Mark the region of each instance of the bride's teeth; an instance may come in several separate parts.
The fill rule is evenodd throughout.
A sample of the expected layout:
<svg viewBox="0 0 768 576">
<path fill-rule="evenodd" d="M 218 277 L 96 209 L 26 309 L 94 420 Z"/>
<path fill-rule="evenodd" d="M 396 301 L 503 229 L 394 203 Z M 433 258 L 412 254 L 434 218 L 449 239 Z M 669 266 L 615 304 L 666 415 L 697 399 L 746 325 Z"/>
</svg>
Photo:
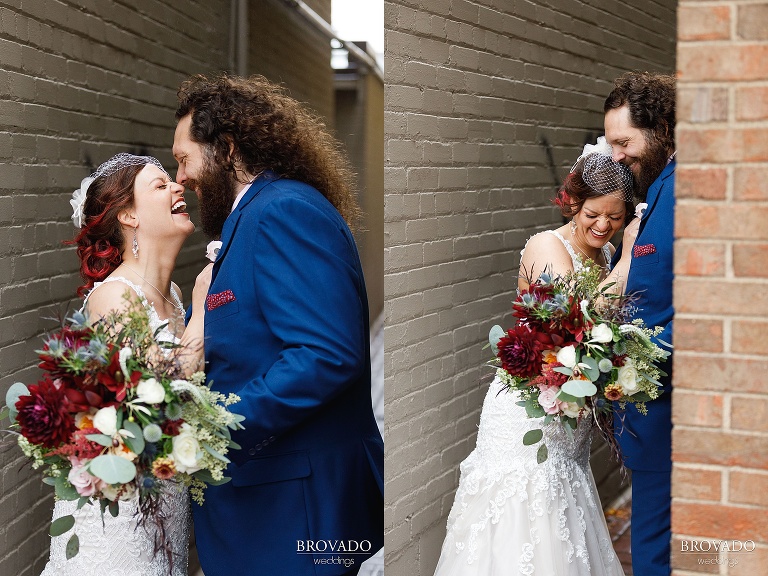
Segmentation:
<svg viewBox="0 0 768 576">
<path fill-rule="evenodd" d="M 185 208 L 186 208 L 186 203 L 183 201 L 179 201 L 172 206 L 171 211 L 173 213 L 174 213 Z"/>
</svg>

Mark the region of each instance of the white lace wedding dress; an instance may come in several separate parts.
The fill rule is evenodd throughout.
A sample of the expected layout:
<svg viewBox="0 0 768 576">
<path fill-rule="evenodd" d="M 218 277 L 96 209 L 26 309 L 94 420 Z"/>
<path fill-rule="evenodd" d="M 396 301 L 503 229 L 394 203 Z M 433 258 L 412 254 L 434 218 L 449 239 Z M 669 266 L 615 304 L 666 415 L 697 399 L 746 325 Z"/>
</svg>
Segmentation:
<svg viewBox="0 0 768 576">
<path fill-rule="evenodd" d="M 65 553 L 66 545 L 73 531 L 51 538 L 50 558 L 41 576 L 188 576 L 188 545 L 191 527 L 191 516 L 188 491 L 178 485 L 167 482 L 163 488 L 162 512 L 165 517 L 166 539 L 173 551 L 173 568 L 163 550 L 154 555 L 155 530 L 137 526 L 138 499 L 119 502 L 120 513 L 116 518 L 106 511 L 103 519 L 98 505 L 87 505 L 77 512 L 77 501 L 56 501 L 53 513 L 53 520 L 72 513 L 76 520 L 74 531 L 78 534 L 80 547 L 79 554 L 67 561 Z M 121 277 L 112 277 L 104 282 L 119 281 L 130 286 L 139 296 L 147 310 L 152 330 L 156 330 L 166 323 L 159 318 L 154 307 L 147 300 L 140 287 Z M 163 327 L 156 338 L 161 341 L 177 341 L 173 333 Z M 178 308 L 183 312 L 183 306 L 176 292 L 172 289 L 172 296 Z M 95 289 L 103 283 L 95 283 Z"/>
<path fill-rule="evenodd" d="M 489 387 L 482 409 L 476 448 L 460 465 L 460 481 L 448 519 L 447 530 L 435 576 L 509 576 L 513 575 L 560 576 L 622 576 L 624 572 L 614 552 L 589 463 L 592 416 L 581 419 L 572 440 L 556 422 L 544 428 L 544 440 L 549 451 L 549 458 L 542 465 L 536 462 L 537 445 L 523 447 L 522 438 L 528 430 L 541 427 L 539 419 L 528 419 L 524 408 L 515 404 L 519 399 L 515 393 L 506 392 L 497 379 Z M 570 244 L 556 231 L 547 231 L 556 235 L 568 249 L 575 267 L 582 266 Z"/>
</svg>

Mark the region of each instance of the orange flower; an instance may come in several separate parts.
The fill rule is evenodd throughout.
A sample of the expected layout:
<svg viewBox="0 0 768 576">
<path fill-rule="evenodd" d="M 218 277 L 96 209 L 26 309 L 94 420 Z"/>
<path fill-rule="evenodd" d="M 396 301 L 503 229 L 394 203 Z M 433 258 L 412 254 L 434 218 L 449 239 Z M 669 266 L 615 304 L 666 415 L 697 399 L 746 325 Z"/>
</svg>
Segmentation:
<svg viewBox="0 0 768 576">
<path fill-rule="evenodd" d="M 606 399 L 612 401 L 617 401 L 623 396 L 623 392 L 621 386 L 617 384 L 611 384 L 605 387 L 604 394 Z"/>
<path fill-rule="evenodd" d="M 152 469 L 153 473 L 158 479 L 165 480 L 172 478 L 177 472 L 174 461 L 170 458 L 165 458 L 161 457 L 156 459 L 153 463 Z"/>
</svg>

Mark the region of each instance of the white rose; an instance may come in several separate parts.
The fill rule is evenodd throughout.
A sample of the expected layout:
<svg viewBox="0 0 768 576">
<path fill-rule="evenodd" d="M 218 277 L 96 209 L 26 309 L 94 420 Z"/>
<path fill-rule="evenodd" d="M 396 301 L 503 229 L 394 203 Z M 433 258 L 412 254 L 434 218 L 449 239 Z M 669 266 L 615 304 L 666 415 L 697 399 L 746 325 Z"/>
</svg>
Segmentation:
<svg viewBox="0 0 768 576">
<path fill-rule="evenodd" d="M 201 469 L 199 465 L 199 461 L 202 456 L 199 443 L 193 434 L 191 426 L 185 423 L 181 426 L 179 434 L 172 439 L 173 447 L 171 455 L 179 472 L 192 473 Z"/>
<path fill-rule="evenodd" d="M 601 343 L 610 343 L 613 339 L 613 333 L 609 325 L 603 323 L 593 327 L 591 333 L 591 341 Z"/>
<path fill-rule="evenodd" d="M 136 388 L 137 398 L 140 401 L 147 404 L 159 404 L 165 399 L 165 389 L 155 378 L 148 378 L 150 379 L 140 381 Z"/>
<path fill-rule="evenodd" d="M 107 407 L 102 408 L 97 411 L 93 418 L 93 424 L 101 433 L 112 437 L 117 431 L 117 412 L 114 406 Z"/>
<path fill-rule="evenodd" d="M 119 500 L 126 501 L 133 499 L 137 494 L 134 483 L 131 483 L 120 486 L 106 485 L 101 488 L 101 495 L 111 501 L 118 499 L 118 491 L 122 488 L 123 492 L 119 494 Z"/>
<path fill-rule="evenodd" d="M 569 368 L 573 368 L 576 364 L 576 351 L 574 345 L 570 345 L 560 349 L 557 353 L 557 361 L 564 366 Z"/>
<path fill-rule="evenodd" d="M 624 365 L 619 369 L 618 373 L 617 382 L 621 387 L 625 395 L 630 396 L 639 391 L 638 380 L 638 373 L 636 368 L 631 360 L 627 359 Z"/>
<path fill-rule="evenodd" d="M 580 408 L 577 403 L 573 402 L 565 402 L 561 404 L 561 409 L 566 416 L 574 418 L 578 417 L 581 411 L 589 412 L 589 408 L 585 406 Z"/>
</svg>

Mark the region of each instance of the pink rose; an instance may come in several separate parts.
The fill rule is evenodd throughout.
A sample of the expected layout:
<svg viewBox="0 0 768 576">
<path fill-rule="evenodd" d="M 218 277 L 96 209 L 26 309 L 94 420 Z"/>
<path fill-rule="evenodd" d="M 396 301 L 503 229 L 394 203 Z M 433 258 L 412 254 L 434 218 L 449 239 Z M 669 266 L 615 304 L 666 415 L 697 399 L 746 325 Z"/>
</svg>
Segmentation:
<svg viewBox="0 0 768 576">
<path fill-rule="evenodd" d="M 68 475 L 68 480 L 76 490 L 81 497 L 89 497 L 95 495 L 106 483 L 102 480 L 94 476 L 87 472 L 84 462 L 76 458 L 71 458 L 72 467 Z"/>
<path fill-rule="evenodd" d="M 538 399 L 539 403 L 547 414 L 558 414 L 562 409 L 562 405 L 567 404 L 555 398 L 560 388 L 557 386 L 539 385 L 540 393 Z"/>
</svg>

